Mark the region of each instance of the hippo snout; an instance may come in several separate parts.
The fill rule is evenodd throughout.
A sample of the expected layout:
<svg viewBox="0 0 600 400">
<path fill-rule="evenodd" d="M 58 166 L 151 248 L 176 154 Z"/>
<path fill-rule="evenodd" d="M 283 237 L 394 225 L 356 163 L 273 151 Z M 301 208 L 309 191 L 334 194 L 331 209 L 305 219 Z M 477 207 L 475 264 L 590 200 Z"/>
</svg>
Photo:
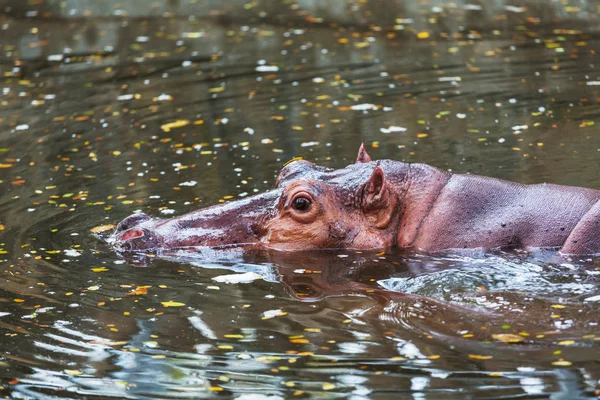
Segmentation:
<svg viewBox="0 0 600 400">
<path fill-rule="evenodd" d="M 125 252 L 134 251 L 148 251 L 159 247 L 160 241 L 157 234 L 147 227 L 143 226 L 145 222 L 150 221 L 151 217 L 144 213 L 136 213 L 125 218 L 116 227 L 114 235 L 114 245 L 117 250 Z"/>
<path fill-rule="evenodd" d="M 129 216 L 122 220 L 117 226 L 115 231 L 117 234 L 125 231 L 151 219 L 151 217 L 144 213 L 137 213 Z"/>
<path fill-rule="evenodd" d="M 149 229 L 140 227 L 134 227 L 116 234 L 114 246 L 117 250 L 127 252 L 134 251 L 149 251 L 160 247 L 160 240 L 157 234 Z"/>
</svg>

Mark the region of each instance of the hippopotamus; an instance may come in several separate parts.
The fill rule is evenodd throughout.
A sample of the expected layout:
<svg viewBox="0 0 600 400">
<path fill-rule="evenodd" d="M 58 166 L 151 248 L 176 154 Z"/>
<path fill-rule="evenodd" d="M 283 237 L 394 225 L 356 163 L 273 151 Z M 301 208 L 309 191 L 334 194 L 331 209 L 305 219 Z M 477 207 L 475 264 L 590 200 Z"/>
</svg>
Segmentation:
<svg viewBox="0 0 600 400">
<path fill-rule="evenodd" d="M 239 246 L 250 249 L 271 249 L 283 251 L 295 251 L 312 249 L 383 249 L 394 247 L 432 253 L 462 249 L 486 250 L 501 249 L 556 249 L 563 255 L 600 255 L 600 190 L 543 183 L 527 185 L 484 176 L 456 174 L 424 164 L 385 160 L 373 161 L 362 144 L 355 163 L 341 169 L 325 168 L 304 160 L 293 161 L 282 168 L 276 179 L 274 189 L 243 199 L 213 206 L 169 219 L 155 219 L 143 213 L 132 214 L 117 225 L 113 238 L 114 247 L 121 252 L 155 253 L 167 250 L 186 248 Z"/>
</svg>

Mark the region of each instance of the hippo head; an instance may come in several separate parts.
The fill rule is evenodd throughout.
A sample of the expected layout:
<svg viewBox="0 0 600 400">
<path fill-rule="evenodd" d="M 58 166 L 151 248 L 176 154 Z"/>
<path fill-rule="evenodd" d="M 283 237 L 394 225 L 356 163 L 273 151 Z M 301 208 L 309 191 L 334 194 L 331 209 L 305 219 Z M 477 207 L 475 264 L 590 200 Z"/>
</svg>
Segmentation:
<svg viewBox="0 0 600 400">
<path fill-rule="evenodd" d="M 280 171 L 273 190 L 240 200 L 218 205 L 166 220 L 153 219 L 143 213 L 130 216 L 119 224 L 113 237 L 116 249 L 122 252 L 154 252 L 163 250 L 205 246 L 212 247 L 242 246 L 283 250 L 298 250 L 332 248 L 372 249 L 389 247 L 394 244 L 398 226 L 398 193 L 405 182 L 397 178 L 391 183 L 385 172 L 387 161 L 372 162 L 362 145 L 356 163 L 338 170 L 321 167 L 304 160 L 291 162 Z"/>
</svg>

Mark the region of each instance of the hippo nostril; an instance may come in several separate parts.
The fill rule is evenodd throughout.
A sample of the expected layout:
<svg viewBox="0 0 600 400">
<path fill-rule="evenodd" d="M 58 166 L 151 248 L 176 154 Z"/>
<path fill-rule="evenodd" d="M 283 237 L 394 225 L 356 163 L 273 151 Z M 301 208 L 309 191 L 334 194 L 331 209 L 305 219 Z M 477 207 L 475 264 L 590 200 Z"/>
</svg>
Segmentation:
<svg viewBox="0 0 600 400">
<path fill-rule="evenodd" d="M 129 216 L 124 219 L 117 225 L 116 230 L 117 233 L 125 231 L 135 226 L 136 225 L 151 219 L 147 214 L 143 213 L 138 213 Z"/>
<path fill-rule="evenodd" d="M 144 236 L 144 231 L 140 229 L 130 229 L 126 231 L 120 236 L 120 240 L 125 241 L 126 241 L 142 237 Z"/>
</svg>

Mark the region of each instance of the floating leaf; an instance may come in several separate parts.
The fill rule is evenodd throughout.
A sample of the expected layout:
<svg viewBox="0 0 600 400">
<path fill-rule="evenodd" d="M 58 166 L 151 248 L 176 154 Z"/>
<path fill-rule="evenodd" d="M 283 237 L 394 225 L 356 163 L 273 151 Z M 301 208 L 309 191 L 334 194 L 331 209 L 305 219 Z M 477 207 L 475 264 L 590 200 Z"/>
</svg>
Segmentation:
<svg viewBox="0 0 600 400">
<path fill-rule="evenodd" d="M 572 362 L 564 360 L 560 360 L 552 362 L 552 365 L 555 366 L 567 367 L 572 365 Z"/>
<path fill-rule="evenodd" d="M 169 132 L 171 129 L 183 127 L 189 124 L 191 122 L 188 120 L 178 120 L 176 121 L 161 125 L 161 129 L 165 132 Z"/>
<path fill-rule="evenodd" d="M 244 339 L 244 336 L 240 334 L 227 334 L 223 337 L 230 339 Z"/>
<path fill-rule="evenodd" d="M 165 302 L 161 302 L 161 304 L 165 307 L 181 307 L 185 306 L 185 304 L 180 302 L 171 301 L 167 301 Z"/>
<path fill-rule="evenodd" d="M 523 336 L 512 334 L 495 334 L 491 336 L 493 337 L 493 339 L 506 343 L 517 343 L 521 342 L 525 340 Z"/>
<path fill-rule="evenodd" d="M 488 360 L 493 358 L 493 356 L 489 355 L 483 355 L 469 354 L 468 357 L 472 359 L 479 360 Z"/>
<path fill-rule="evenodd" d="M 71 376 L 79 376 L 85 374 L 81 371 L 77 370 L 64 370 L 65 373 Z"/>
<path fill-rule="evenodd" d="M 151 286 L 142 286 L 138 287 L 134 290 L 130 292 L 127 293 L 127 295 L 143 295 L 147 294 L 147 289 Z"/>
<path fill-rule="evenodd" d="M 113 224 L 107 224 L 105 225 L 101 225 L 90 229 L 91 232 L 94 233 L 98 233 L 113 229 L 116 226 Z"/>
<path fill-rule="evenodd" d="M 566 346 L 574 344 L 576 342 L 573 340 L 566 340 L 558 342 L 558 345 L 562 345 Z"/>
</svg>

